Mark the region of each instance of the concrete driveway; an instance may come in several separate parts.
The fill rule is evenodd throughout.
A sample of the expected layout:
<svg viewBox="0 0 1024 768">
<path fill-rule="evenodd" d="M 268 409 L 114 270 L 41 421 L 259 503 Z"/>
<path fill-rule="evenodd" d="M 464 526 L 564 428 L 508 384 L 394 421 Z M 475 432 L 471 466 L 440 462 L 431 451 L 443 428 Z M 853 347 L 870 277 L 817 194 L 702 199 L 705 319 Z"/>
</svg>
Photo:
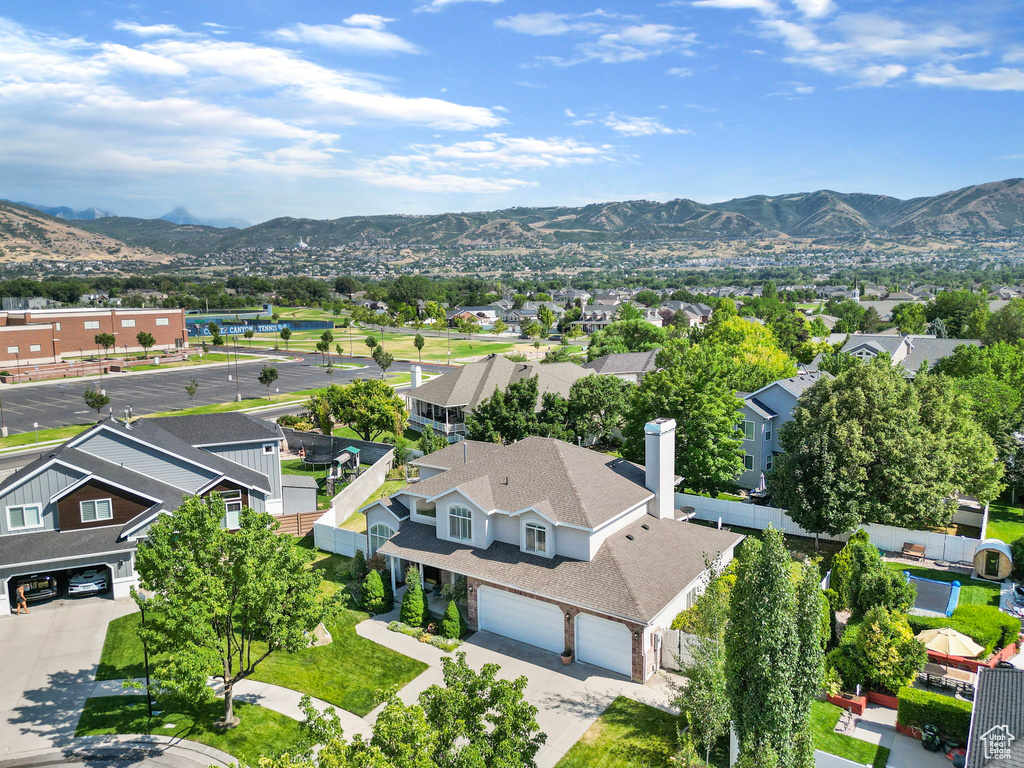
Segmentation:
<svg viewBox="0 0 1024 768">
<path fill-rule="evenodd" d="M 0 617 L 0 760 L 68 743 L 73 736 L 84 703 L 94 685 L 94 678 L 109 621 L 134 610 L 134 602 L 100 597 L 61 599 L 30 606 L 30 615 Z"/>
<path fill-rule="evenodd" d="M 669 711 L 672 693 L 665 677 L 656 676 L 647 685 L 636 683 L 625 677 L 581 662 L 563 667 L 559 655 L 488 632 L 476 632 L 461 646 L 471 667 L 478 669 L 488 662 L 501 666 L 500 677 L 509 679 L 524 676 L 528 679 L 525 698 L 538 708 L 537 720 L 540 729 L 548 737 L 536 756 L 537 768 L 552 768 L 597 719 L 617 696 L 622 696 Z M 445 656 L 440 650 L 405 635 L 387 630 L 387 623 L 398 616 L 396 612 L 362 622 L 356 626 L 357 633 L 380 644 L 427 663 L 431 667 L 399 691 L 400 698 L 407 703 L 415 702 L 420 692 L 433 685 L 443 683 L 439 660 Z M 379 708 L 366 717 L 372 722 Z"/>
</svg>

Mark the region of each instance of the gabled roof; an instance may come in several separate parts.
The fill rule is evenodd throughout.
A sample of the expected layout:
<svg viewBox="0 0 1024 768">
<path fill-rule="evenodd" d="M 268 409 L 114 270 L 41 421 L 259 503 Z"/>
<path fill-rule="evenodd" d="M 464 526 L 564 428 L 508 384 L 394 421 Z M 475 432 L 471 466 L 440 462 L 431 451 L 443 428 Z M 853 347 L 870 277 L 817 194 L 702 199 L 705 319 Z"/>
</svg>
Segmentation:
<svg viewBox="0 0 1024 768">
<path fill-rule="evenodd" d="M 46 563 L 56 560 L 123 552 L 127 555 L 136 547 L 136 542 L 120 540 L 120 529 L 116 525 L 66 531 L 43 531 L 0 537 L 0 562 L 6 567 L 22 564 L 40 563 L 40 570 L 46 570 Z"/>
<path fill-rule="evenodd" d="M 181 440 L 193 446 L 205 446 L 247 442 L 280 440 L 283 436 L 280 427 L 276 424 L 261 418 L 238 412 L 218 414 L 173 416 L 153 419 L 160 427 Z"/>
<path fill-rule="evenodd" d="M 457 488 L 487 511 L 497 509 L 513 513 L 547 504 L 554 515 L 553 522 L 589 529 L 595 528 L 654 496 L 644 487 L 645 469 L 628 461 L 550 438 L 531 437 L 475 458 L 470 460 L 407 488 L 403 492 L 427 498 L 434 498 Z M 444 450 L 458 452 L 461 448 L 456 445 Z"/>
<path fill-rule="evenodd" d="M 931 367 L 940 360 L 952 354 L 960 346 L 965 345 L 981 346 L 981 341 L 976 339 L 937 338 L 929 335 L 918 335 L 896 336 L 880 334 L 857 334 L 850 337 L 841 350 L 848 353 L 864 347 L 880 352 L 894 353 L 904 344 L 910 344 L 910 349 L 907 355 L 896 364 L 914 374 L 926 360 Z"/>
<path fill-rule="evenodd" d="M 612 353 L 596 359 L 584 365 L 583 368 L 593 371 L 598 374 L 645 374 L 657 369 L 655 358 L 660 349 L 655 349 L 650 351 L 630 353 Z"/>
<path fill-rule="evenodd" d="M 518 546 L 496 541 L 484 549 L 438 538 L 433 526 L 408 522 L 379 549 L 381 553 L 419 562 L 528 592 L 646 624 L 656 617 L 673 599 L 704 572 L 704 554 L 713 557 L 736 545 L 744 536 L 691 523 L 645 516 L 608 537 L 591 561 L 577 560 L 559 556 L 548 558 L 523 553 Z"/>
<path fill-rule="evenodd" d="M 553 392 L 567 397 L 572 383 L 592 372 L 572 363 L 556 363 L 546 364 L 513 362 L 502 355 L 492 354 L 480 361 L 466 365 L 437 377 L 408 392 L 410 398 L 445 407 L 463 407 L 471 410 L 497 390 L 503 390 L 511 383 L 534 376 L 538 376 L 538 410 L 540 406 L 540 396 L 547 392 Z"/>
<path fill-rule="evenodd" d="M 499 444 L 487 442 L 470 440 L 463 440 L 410 462 L 414 466 L 444 469 L 446 470 L 492 454 L 501 450 L 503 446 Z"/>
<path fill-rule="evenodd" d="M 805 372 L 789 378 L 777 380 L 766 385 L 752 393 L 741 395 L 748 403 L 756 401 L 757 407 L 764 410 L 771 415 L 776 415 L 774 411 L 766 406 L 756 397 L 770 389 L 776 387 L 780 388 L 793 396 L 794 400 L 798 399 L 807 390 L 824 378 L 834 378 L 831 374 L 825 371 L 814 370 Z"/>
</svg>

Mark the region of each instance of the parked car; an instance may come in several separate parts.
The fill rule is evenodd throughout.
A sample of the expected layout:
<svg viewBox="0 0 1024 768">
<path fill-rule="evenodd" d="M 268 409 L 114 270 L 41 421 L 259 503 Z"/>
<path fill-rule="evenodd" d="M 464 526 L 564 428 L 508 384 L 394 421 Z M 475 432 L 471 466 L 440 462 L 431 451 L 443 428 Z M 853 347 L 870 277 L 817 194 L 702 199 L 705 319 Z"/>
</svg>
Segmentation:
<svg viewBox="0 0 1024 768">
<path fill-rule="evenodd" d="M 12 604 L 15 600 L 19 586 L 24 585 L 26 602 L 37 602 L 59 596 L 60 591 L 57 579 L 49 574 L 35 574 L 12 578 L 9 583 L 9 588 Z"/>
<path fill-rule="evenodd" d="M 109 587 L 109 570 L 103 567 L 85 569 L 72 573 L 69 579 L 68 595 L 72 596 L 92 594 L 98 594 L 106 591 Z"/>
<path fill-rule="evenodd" d="M 530 334 L 526 333 L 522 333 L 519 337 L 520 339 L 527 340 L 531 338 Z"/>
<path fill-rule="evenodd" d="M 556 341 L 560 342 L 563 338 L 562 334 L 557 333 L 552 335 L 548 337 L 550 341 Z"/>
</svg>

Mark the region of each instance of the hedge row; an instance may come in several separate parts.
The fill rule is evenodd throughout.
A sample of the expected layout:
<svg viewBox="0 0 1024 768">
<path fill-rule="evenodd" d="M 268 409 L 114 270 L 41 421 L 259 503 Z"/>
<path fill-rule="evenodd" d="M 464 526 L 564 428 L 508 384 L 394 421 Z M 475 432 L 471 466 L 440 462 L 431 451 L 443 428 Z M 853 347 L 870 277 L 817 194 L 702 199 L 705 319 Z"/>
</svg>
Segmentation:
<svg viewBox="0 0 1024 768">
<path fill-rule="evenodd" d="M 973 703 L 932 692 L 905 686 L 898 692 L 898 722 L 902 725 L 920 728 L 928 724 L 938 727 L 941 732 L 949 735 L 965 743 L 968 737 Z"/>
<path fill-rule="evenodd" d="M 984 659 L 996 649 L 1015 641 L 1020 631 L 1020 621 L 993 606 L 973 605 L 963 605 L 955 609 L 952 617 L 928 617 L 909 615 L 908 621 L 915 634 L 925 629 L 949 627 L 969 636 L 985 648 Z"/>
</svg>

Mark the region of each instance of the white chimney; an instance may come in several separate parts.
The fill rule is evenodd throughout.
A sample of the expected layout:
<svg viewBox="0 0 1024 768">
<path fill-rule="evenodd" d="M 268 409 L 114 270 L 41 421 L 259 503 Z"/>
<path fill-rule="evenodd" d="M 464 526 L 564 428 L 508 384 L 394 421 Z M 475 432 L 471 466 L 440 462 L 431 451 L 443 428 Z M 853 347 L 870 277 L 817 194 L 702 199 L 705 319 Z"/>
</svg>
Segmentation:
<svg viewBox="0 0 1024 768">
<path fill-rule="evenodd" d="M 675 452 L 675 437 L 676 423 L 673 419 L 659 418 L 645 424 L 645 456 L 646 488 L 656 494 L 650 514 L 658 518 L 674 518 Z"/>
<path fill-rule="evenodd" d="M 413 365 L 411 368 L 411 389 L 417 389 L 422 383 L 422 368 L 418 365 Z"/>
</svg>

